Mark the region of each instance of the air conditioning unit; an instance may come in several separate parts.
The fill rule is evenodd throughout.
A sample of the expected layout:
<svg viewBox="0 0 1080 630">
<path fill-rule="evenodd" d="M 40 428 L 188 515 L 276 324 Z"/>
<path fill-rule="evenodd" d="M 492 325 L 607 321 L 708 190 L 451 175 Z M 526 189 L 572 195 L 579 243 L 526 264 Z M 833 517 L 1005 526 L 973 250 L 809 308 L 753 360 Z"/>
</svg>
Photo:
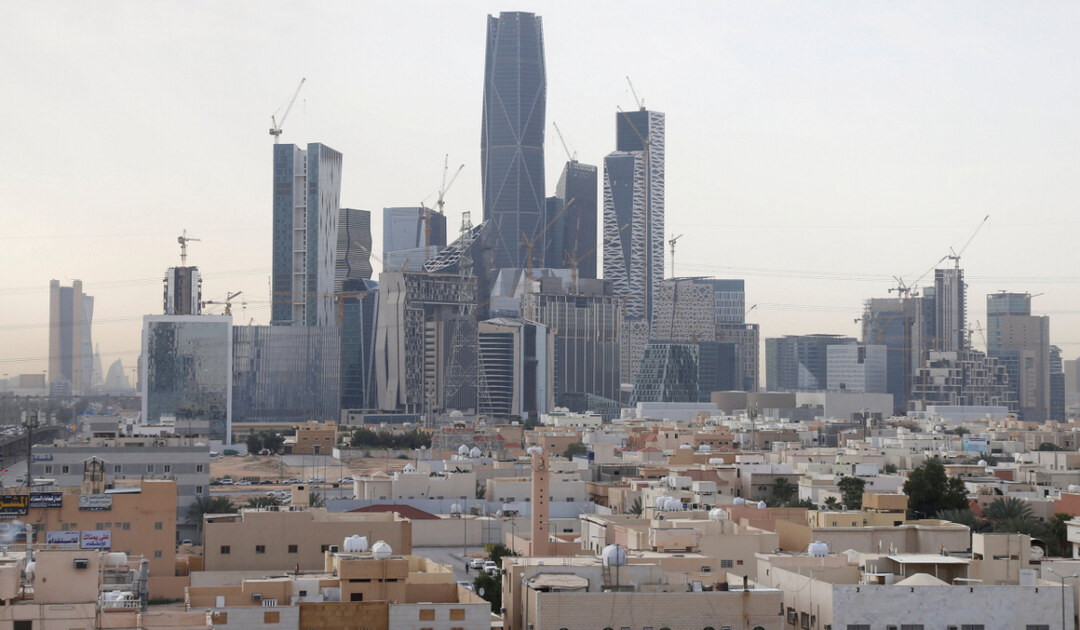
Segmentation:
<svg viewBox="0 0 1080 630">
<path fill-rule="evenodd" d="M 79 570 L 84 570 L 88 568 L 88 559 L 84 558 L 75 558 L 74 561 L 74 569 Z"/>
<path fill-rule="evenodd" d="M 330 545 L 328 549 L 330 553 L 338 553 L 339 551 L 339 546 L 337 545 Z"/>
<path fill-rule="evenodd" d="M 887 625 L 886 628 L 886 630 L 899 630 L 897 625 Z"/>
<path fill-rule="evenodd" d="M 252 596 L 252 601 L 256 602 L 260 602 L 262 601 L 262 597 L 261 593 L 253 593 Z"/>
</svg>

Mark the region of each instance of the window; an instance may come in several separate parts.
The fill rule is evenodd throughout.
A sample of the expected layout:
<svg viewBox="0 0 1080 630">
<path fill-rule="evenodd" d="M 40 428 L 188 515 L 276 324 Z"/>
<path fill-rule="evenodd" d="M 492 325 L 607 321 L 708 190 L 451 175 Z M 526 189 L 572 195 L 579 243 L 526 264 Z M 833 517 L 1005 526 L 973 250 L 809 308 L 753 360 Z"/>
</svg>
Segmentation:
<svg viewBox="0 0 1080 630">
<path fill-rule="evenodd" d="M 48 474 L 52 474 L 53 470 L 52 472 L 53 467 L 51 465 L 48 465 L 44 466 L 44 473 L 48 475 Z"/>
<path fill-rule="evenodd" d="M 146 467 L 146 472 L 148 473 L 152 473 L 156 470 L 153 464 L 148 464 Z"/>
<path fill-rule="evenodd" d="M 61 468 L 61 473 L 64 474 L 68 474 L 71 468 L 67 465 L 62 465 Z"/>
<path fill-rule="evenodd" d="M 163 529 L 163 522 L 155 522 L 154 529 L 158 531 L 164 530 Z"/>
<path fill-rule="evenodd" d="M 162 551 L 160 550 L 155 550 L 154 553 L 154 558 L 157 559 L 161 559 L 162 557 Z"/>
<path fill-rule="evenodd" d="M 870 630 L 870 624 L 847 624 L 847 630 Z"/>
<path fill-rule="evenodd" d="M 122 465 L 114 465 L 114 473 L 117 474 L 122 473 Z"/>
<path fill-rule="evenodd" d="M 420 609 L 419 614 L 419 620 L 435 620 L 435 609 Z"/>
<path fill-rule="evenodd" d="M 222 545 L 220 548 L 220 554 L 223 555 L 229 555 L 231 552 L 231 547 L 228 545 Z"/>
<path fill-rule="evenodd" d="M 195 486 L 195 494 L 203 494 L 203 487 L 204 486 L 199 485 Z"/>
<path fill-rule="evenodd" d="M 298 545 L 294 544 L 290 544 L 289 546 L 288 544 L 288 553 L 293 554 L 298 553 Z"/>
<path fill-rule="evenodd" d="M 122 528 L 125 532 L 130 530 L 130 522 L 123 522 L 122 524 Z"/>
<path fill-rule="evenodd" d="M 1028 624 L 1025 626 L 1025 630 L 1050 630 L 1049 624 Z"/>
<path fill-rule="evenodd" d="M 165 464 L 167 465 L 163 465 L 163 472 L 166 473 L 171 473 L 171 465 Z"/>
<path fill-rule="evenodd" d="M 320 548 L 321 553 L 326 553 L 329 549 L 330 545 L 326 544 L 322 544 Z"/>
<path fill-rule="evenodd" d="M 961 630 L 985 630 L 985 626 L 982 624 L 961 624 Z"/>
<path fill-rule="evenodd" d="M 99 530 L 103 530 L 104 528 L 104 523 L 100 522 L 96 522 L 98 523 L 95 523 L 95 529 Z"/>
<path fill-rule="evenodd" d="M 901 630 L 924 630 L 924 624 L 901 624 L 900 627 Z M 1049 628 L 1045 626 L 1045 630 L 1049 630 Z"/>
<path fill-rule="evenodd" d="M 202 473 L 204 470 L 204 466 L 201 464 L 197 464 L 195 470 L 196 473 Z"/>
<path fill-rule="evenodd" d="M 450 612 L 449 619 L 453 621 L 456 620 L 465 620 L 465 609 L 451 609 Z"/>
<path fill-rule="evenodd" d="M 263 624 L 275 624 L 280 622 L 280 611 L 265 611 L 264 613 L 264 617 Z"/>
<path fill-rule="evenodd" d="M 733 560 L 729 559 L 721 559 L 720 564 L 721 568 L 732 568 L 733 566 Z"/>
<path fill-rule="evenodd" d="M 33 620 L 14 620 L 13 623 L 13 630 L 33 630 Z"/>
<path fill-rule="evenodd" d="M 265 545 L 255 545 L 255 553 L 258 554 L 264 554 L 265 552 Z"/>
</svg>

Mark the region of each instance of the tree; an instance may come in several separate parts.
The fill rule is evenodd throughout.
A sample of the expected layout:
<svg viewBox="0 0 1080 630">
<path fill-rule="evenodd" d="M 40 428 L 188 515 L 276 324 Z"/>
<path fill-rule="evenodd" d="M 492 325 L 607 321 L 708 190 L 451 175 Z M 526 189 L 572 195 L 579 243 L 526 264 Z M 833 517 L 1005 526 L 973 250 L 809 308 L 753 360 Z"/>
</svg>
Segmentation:
<svg viewBox="0 0 1080 630">
<path fill-rule="evenodd" d="M 1062 451 L 1067 450 L 1060 447 L 1055 444 L 1047 442 L 1042 442 L 1044 443 L 1040 443 L 1037 450 L 1040 451 Z"/>
<path fill-rule="evenodd" d="M 859 477 L 851 476 L 846 476 L 837 484 L 842 496 L 843 503 L 847 509 L 854 510 L 860 510 L 862 506 L 862 497 L 866 484 L 865 480 Z"/>
<path fill-rule="evenodd" d="M 640 496 L 635 498 L 629 509 L 629 513 L 634 515 L 641 516 L 643 512 L 643 506 L 642 499 Z"/>
<path fill-rule="evenodd" d="M 939 519 L 967 526 L 973 533 L 984 532 L 989 528 L 989 524 L 985 521 L 980 519 L 971 509 L 966 508 L 958 510 L 956 509 L 942 510 L 935 517 Z"/>
<path fill-rule="evenodd" d="M 325 498 L 320 492 L 310 491 L 309 496 L 309 507 L 326 507 L 326 503 Z"/>
<path fill-rule="evenodd" d="M 898 468 L 896 464 L 887 463 L 884 468 L 884 472 L 887 474 L 895 474 L 898 472 Z"/>
<path fill-rule="evenodd" d="M 1072 515 L 1065 513 L 1056 513 L 1049 522 L 1048 528 L 1048 532 L 1050 540 L 1050 545 L 1055 555 L 1064 556 L 1068 548 L 1067 531 L 1067 522 L 1072 519 Z"/>
<path fill-rule="evenodd" d="M 789 501 L 797 493 L 797 487 L 790 482 L 786 477 L 779 477 L 774 480 L 771 493 L 772 497 L 782 503 Z"/>
<path fill-rule="evenodd" d="M 825 510 L 830 510 L 830 511 L 838 509 L 840 504 L 835 496 L 829 496 L 823 501 L 822 506 Z"/>
<path fill-rule="evenodd" d="M 968 507 L 967 492 L 962 481 L 958 478 L 949 478 L 941 461 L 937 456 L 926 460 L 912 471 L 903 487 L 903 491 L 909 498 L 908 515 L 912 518 L 929 518 L 944 510 L 961 510 Z"/>
<path fill-rule="evenodd" d="M 1032 507 L 1027 501 L 1014 497 L 1002 497 L 994 500 L 983 512 L 984 518 L 992 524 L 997 532 L 998 527 L 1010 521 L 1034 520 L 1034 513 Z"/>
<path fill-rule="evenodd" d="M 502 595 L 501 590 L 502 582 L 501 578 L 497 578 L 489 575 L 486 572 L 480 571 L 473 581 L 474 592 L 479 596 L 491 604 L 491 611 L 498 614 L 501 610 Z"/>
<path fill-rule="evenodd" d="M 588 448 L 583 442 L 574 442 L 567 447 L 562 455 L 568 459 L 572 459 L 576 455 L 582 455 L 588 453 Z"/>
<path fill-rule="evenodd" d="M 197 526 L 200 532 L 202 531 L 204 515 L 211 514 L 227 514 L 236 513 L 237 509 L 227 497 L 212 497 L 208 495 L 202 495 L 196 497 L 195 503 L 189 506 L 186 522 L 190 525 Z"/>
<path fill-rule="evenodd" d="M 259 497 L 254 497 L 249 499 L 244 507 L 255 509 L 259 509 L 271 506 L 277 505 L 277 501 L 273 497 L 265 496 L 261 496 Z"/>
<path fill-rule="evenodd" d="M 257 433 L 251 432 L 244 441 L 247 448 L 249 455 L 256 455 L 262 450 L 262 439 Z"/>
</svg>

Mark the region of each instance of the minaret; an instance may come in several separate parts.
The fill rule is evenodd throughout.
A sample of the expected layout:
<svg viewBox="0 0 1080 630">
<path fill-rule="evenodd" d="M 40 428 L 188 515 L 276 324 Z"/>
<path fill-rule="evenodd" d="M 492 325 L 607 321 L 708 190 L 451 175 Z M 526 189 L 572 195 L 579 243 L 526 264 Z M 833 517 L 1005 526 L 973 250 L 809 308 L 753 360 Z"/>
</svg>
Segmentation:
<svg viewBox="0 0 1080 630">
<path fill-rule="evenodd" d="M 532 471 L 531 520 L 532 556 L 537 557 L 552 556 L 552 551 L 549 539 L 549 509 L 550 483 L 547 454 L 539 447 L 534 446 L 527 449 L 531 457 Z"/>
</svg>

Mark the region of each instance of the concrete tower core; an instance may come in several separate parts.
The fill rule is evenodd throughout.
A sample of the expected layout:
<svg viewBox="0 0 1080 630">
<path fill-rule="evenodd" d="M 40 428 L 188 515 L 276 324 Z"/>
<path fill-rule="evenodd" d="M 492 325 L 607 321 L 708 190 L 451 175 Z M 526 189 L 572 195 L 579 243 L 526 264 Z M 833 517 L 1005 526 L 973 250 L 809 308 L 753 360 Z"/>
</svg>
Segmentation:
<svg viewBox="0 0 1080 630">
<path fill-rule="evenodd" d="M 547 455 L 540 447 L 531 447 L 529 451 L 531 458 L 532 471 L 531 504 L 531 539 L 532 549 L 530 555 L 543 557 L 552 555 L 549 537 L 549 513 L 550 479 Z"/>
</svg>

